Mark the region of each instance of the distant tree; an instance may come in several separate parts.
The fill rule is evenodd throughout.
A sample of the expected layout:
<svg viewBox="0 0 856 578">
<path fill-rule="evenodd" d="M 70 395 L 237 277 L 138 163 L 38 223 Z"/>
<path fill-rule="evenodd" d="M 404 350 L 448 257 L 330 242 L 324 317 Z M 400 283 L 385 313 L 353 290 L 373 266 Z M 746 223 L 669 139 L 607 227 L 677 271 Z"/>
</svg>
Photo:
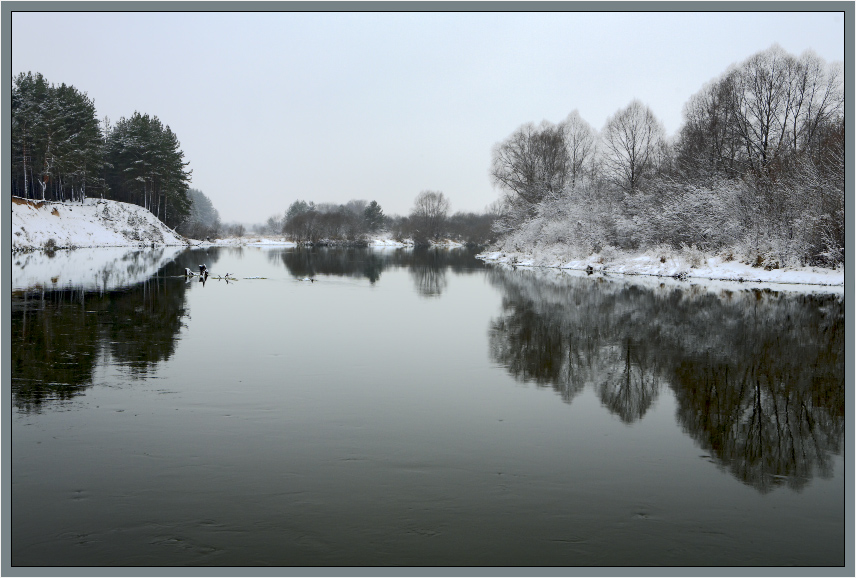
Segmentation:
<svg viewBox="0 0 856 578">
<path fill-rule="evenodd" d="M 368 204 L 368 201 L 361 199 L 352 199 L 346 203 L 343 207 L 344 209 L 353 214 L 358 216 L 362 216 Z"/>
<path fill-rule="evenodd" d="M 415 227 L 416 241 L 434 240 L 439 239 L 442 234 L 450 206 L 449 202 L 442 192 L 425 190 L 419 193 L 416 197 L 411 215 L 411 221 Z"/>
<path fill-rule="evenodd" d="M 244 224 L 236 223 L 225 226 L 225 230 L 226 234 L 233 237 L 243 237 L 246 230 Z"/>
<path fill-rule="evenodd" d="M 635 193 L 644 179 L 653 175 L 659 164 L 659 160 L 663 152 L 665 131 L 662 125 L 656 118 L 649 108 L 638 100 L 634 100 L 625 108 L 620 110 L 608 120 L 602 134 L 603 149 L 602 156 L 606 178 L 622 190 Z"/>
<path fill-rule="evenodd" d="M 383 226 L 384 222 L 385 216 L 381 207 L 376 201 L 372 200 L 365 208 L 363 212 L 363 219 L 367 230 L 373 233 L 378 231 Z"/>
<path fill-rule="evenodd" d="M 285 217 L 286 221 L 294 217 L 310 211 L 315 211 L 315 206 L 314 202 L 308 203 L 302 200 L 295 200 L 289 207 L 286 212 Z"/>
<path fill-rule="evenodd" d="M 458 212 L 449 217 L 446 228 L 449 234 L 452 238 L 469 246 L 482 246 L 491 242 L 495 237 L 492 228 L 496 215 L 489 213 L 482 214 Z"/>
<path fill-rule="evenodd" d="M 271 234 L 282 234 L 285 222 L 284 217 L 279 217 L 275 215 L 270 217 L 269 217 L 261 228 L 264 233 Z"/>
<path fill-rule="evenodd" d="M 188 196 L 191 202 L 190 212 L 187 220 L 178 227 L 177 231 L 183 235 L 193 238 L 200 239 L 211 236 L 219 236 L 221 232 L 221 223 L 219 213 L 210 200 L 202 191 L 192 188 L 188 190 Z"/>
<path fill-rule="evenodd" d="M 285 220 L 282 231 L 283 233 L 296 242 L 313 243 L 319 240 L 318 219 L 319 213 L 313 209 L 297 213 Z"/>
</svg>

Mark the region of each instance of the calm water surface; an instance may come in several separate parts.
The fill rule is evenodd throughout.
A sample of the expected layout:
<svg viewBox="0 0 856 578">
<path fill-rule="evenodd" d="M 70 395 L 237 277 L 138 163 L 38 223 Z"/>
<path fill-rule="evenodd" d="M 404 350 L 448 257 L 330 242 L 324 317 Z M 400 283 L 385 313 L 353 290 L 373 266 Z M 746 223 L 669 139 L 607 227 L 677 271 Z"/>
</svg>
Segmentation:
<svg viewBox="0 0 856 578">
<path fill-rule="evenodd" d="M 841 296 L 743 290 L 739 285 L 716 291 L 687 284 L 486 268 L 467 251 L 215 248 L 184 252 L 163 267 L 147 252 L 124 259 L 137 269 L 154 262 L 156 272 L 128 286 L 95 290 L 54 281 L 50 290 L 16 285 L 12 300 L 12 565 L 432 566 L 839 565 L 844 564 L 844 304 Z M 178 274 L 201 263 L 240 281 L 186 281 Z"/>
</svg>

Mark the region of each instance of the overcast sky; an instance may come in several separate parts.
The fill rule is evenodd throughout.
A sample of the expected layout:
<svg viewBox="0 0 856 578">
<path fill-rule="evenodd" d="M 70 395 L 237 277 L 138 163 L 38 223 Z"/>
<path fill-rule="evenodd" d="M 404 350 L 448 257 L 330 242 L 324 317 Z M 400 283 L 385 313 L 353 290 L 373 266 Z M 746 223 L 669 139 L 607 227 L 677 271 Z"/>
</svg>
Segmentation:
<svg viewBox="0 0 856 578">
<path fill-rule="evenodd" d="M 490 148 L 525 122 L 560 121 L 575 109 L 598 131 L 610 116 L 636 98 L 648 104 L 672 135 L 680 128 L 683 104 L 706 83 L 734 64 L 776 43 L 795 56 L 810 48 L 827 61 L 844 61 L 843 17 L 835 13 L 88 13 L 14 13 L 12 72 L 41 72 L 50 82 L 72 84 L 94 100 L 99 116 L 115 120 L 138 111 L 158 117 L 176 133 L 193 172 L 192 185 L 210 197 L 225 222 L 259 223 L 297 199 L 342 203 L 354 198 L 378 201 L 387 213 L 407 214 L 417 193 L 426 189 L 442 191 L 451 199 L 452 211 L 481 211 L 499 195 L 489 182 Z"/>
</svg>

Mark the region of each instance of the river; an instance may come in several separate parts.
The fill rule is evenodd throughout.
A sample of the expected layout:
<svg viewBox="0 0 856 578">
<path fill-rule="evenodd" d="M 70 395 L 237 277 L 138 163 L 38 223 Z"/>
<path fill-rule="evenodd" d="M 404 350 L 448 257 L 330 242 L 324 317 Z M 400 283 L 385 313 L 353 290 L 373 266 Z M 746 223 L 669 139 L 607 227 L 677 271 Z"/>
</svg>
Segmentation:
<svg viewBox="0 0 856 578">
<path fill-rule="evenodd" d="M 836 566 L 844 565 L 844 302 L 842 294 L 746 289 L 737 284 L 706 285 L 658 279 L 515 270 L 485 266 L 468 250 L 244 248 L 117 252 L 102 266 L 68 265 L 101 250 L 63 252 L 12 268 L 12 565 L 39 566 Z M 180 273 L 203 262 L 216 277 L 228 273 L 238 281 L 186 279 Z M 97 279 L 116 269 L 126 272 L 114 283 Z M 64 276 L 39 273 L 52 267 Z"/>
</svg>

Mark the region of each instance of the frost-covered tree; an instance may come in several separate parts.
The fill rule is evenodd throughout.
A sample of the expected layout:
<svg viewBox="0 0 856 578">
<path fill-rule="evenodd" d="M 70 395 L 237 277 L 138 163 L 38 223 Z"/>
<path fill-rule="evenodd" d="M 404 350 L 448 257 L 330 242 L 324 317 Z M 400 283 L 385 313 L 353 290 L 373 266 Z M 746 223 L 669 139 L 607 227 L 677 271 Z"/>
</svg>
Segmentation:
<svg viewBox="0 0 856 578">
<path fill-rule="evenodd" d="M 693 95 L 684 108 L 684 124 L 673 143 L 667 141 L 663 128 L 647 106 L 635 100 L 612 116 L 606 124 L 589 174 L 596 175 L 580 184 L 575 168 L 572 126 L 583 136 L 590 134 L 574 112 L 561 125 L 569 169 L 562 195 L 544 194 L 549 189 L 538 178 L 537 129 L 529 123 L 494 148 L 492 175 L 502 191 L 494 230 L 502 236 L 498 247 L 511 251 L 545 251 L 563 259 L 618 249 L 656 251 L 661 257 L 678 248 L 694 262 L 702 252 L 713 252 L 766 268 L 808 264 L 835 266 L 843 261 L 844 233 L 844 122 L 840 64 L 828 64 L 809 51 L 797 58 L 774 46 L 734 66 Z"/>
<path fill-rule="evenodd" d="M 597 149 L 597 137 L 593 129 L 580 115 L 575 109 L 559 126 L 562 133 L 567 159 L 567 166 L 570 173 L 568 187 L 573 190 L 579 185 L 584 185 L 587 177 L 591 177 L 593 170 L 593 163 Z"/>
<path fill-rule="evenodd" d="M 650 108 L 638 100 L 634 100 L 628 106 L 609 118 L 602 132 L 602 160 L 606 178 L 615 185 L 624 191 L 634 193 L 645 179 L 653 175 L 658 167 L 664 144 L 665 130 Z"/>
</svg>

